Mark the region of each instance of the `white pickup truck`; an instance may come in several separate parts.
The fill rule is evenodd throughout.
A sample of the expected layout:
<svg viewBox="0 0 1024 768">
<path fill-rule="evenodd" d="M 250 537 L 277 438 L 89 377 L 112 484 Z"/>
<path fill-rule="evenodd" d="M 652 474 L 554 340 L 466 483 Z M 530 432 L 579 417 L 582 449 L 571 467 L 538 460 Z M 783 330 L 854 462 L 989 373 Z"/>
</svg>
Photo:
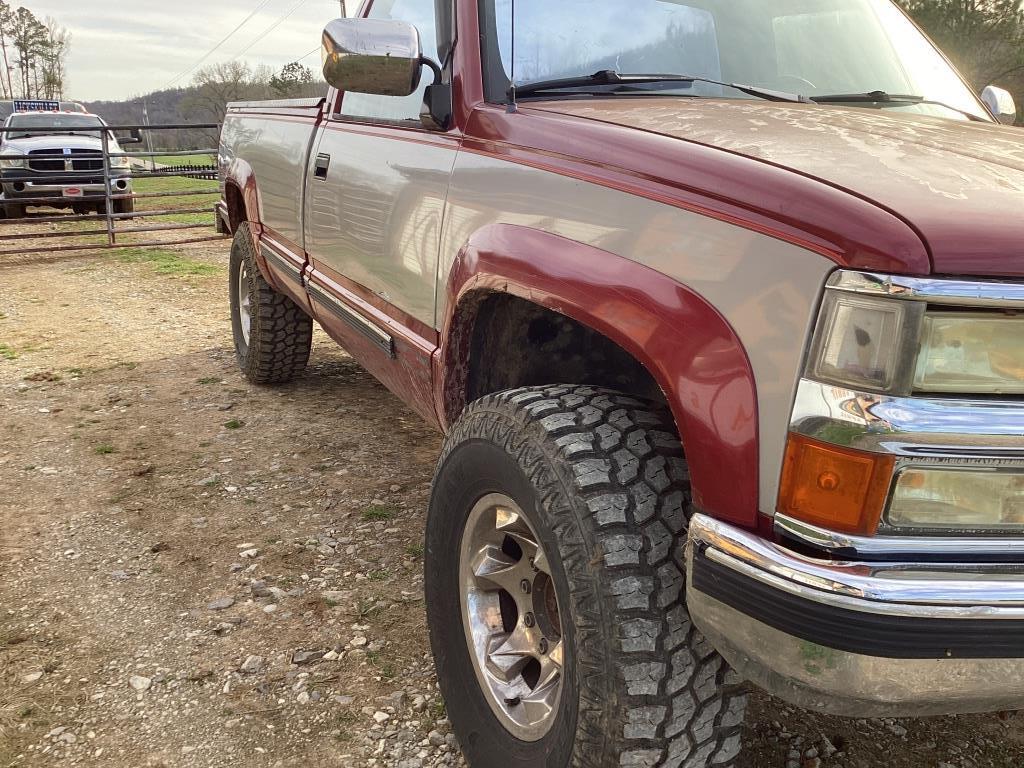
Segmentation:
<svg viewBox="0 0 1024 768">
<path fill-rule="evenodd" d="M 80 214 L 89 211 L 105 212 L 107 191 L 104 167 L 109 160 L 110 192 L 117 197 L 113 202 L 113 213 L 132 213 L 135 201 L 129 196 L 132 190 L 130 159 L 123 155 L 121 145 L 137 141 L 133 138 L 119 140 L 99 116 L 87 113 L 54 111 L 14 112 L 4 123 L 4 130 L 0 137 L 0 178 L 3 190 L 3 209 L 8 218 L 24 218 L 26 205 L 42 205 L 58 208 L 71 208 Z M 107 134 L 106 145 L 107 159 L 104 155 L 103 132 Z"/>
</svg>

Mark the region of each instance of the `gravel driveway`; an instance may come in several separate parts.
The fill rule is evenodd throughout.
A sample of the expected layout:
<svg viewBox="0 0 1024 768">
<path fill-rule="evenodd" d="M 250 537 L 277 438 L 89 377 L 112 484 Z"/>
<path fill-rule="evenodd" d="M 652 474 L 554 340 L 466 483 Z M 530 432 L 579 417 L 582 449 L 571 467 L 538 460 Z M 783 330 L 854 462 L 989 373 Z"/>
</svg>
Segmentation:
<svg viewBox="0 0 1024 768">
<path fill-rule="evenodd" d="M 431 474 L 440 439 L 320 333 L 315 340 L 312 366 L 304 379 L 281 389 L 252 388 L 235 371 L 225 296 L 225 246 L 183 250 L 181 258 L 218 267 L 216 274 L 174 277 L 147 264 L 94 256 L 0 264 L 0 742 L 0 766 L 384 766 L 400 768 L 462 765 L 433 679 L 422 601 L 422 530 Z M 756 694 L 746 740 L 745 766 L 912 767 L 1024 766 L 1024 732 L 1018 717 L 994 715 L 921 721 L 849 721 L 808 715 Z"/>
</svg>

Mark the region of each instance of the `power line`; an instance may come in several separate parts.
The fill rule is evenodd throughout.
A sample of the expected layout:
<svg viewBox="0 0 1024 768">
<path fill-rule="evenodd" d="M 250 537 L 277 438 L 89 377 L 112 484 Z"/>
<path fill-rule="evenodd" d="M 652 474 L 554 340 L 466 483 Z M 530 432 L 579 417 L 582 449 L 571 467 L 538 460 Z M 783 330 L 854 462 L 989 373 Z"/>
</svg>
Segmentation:
<svg viewBox="0 0 1024 768">
<path fill-rule="evenodd" d="M 301 62 L 307 59 L 311 56 L 321 51 L 323 45 L 318 45 L 318 46 L 297 60 Z"/>
<path fill-rule="evenodd" d="M 200 66 L 222 46 L 248 23 L 258 13 L 269 4 L 273 0 L 264 0 L 250 13 L 230 32 L 196 62 L 168 82 L 165 88 L 169 88 Z"/>
<path fill-rule="evenodd" d="M 288 11 L 275 22 L 268 27 L 247 46 L 235 55 L 236 59 L 241 57 L 290 17 L 301 6 L 307 1 L 305 0 L 297 0 Z"/>
</svg>

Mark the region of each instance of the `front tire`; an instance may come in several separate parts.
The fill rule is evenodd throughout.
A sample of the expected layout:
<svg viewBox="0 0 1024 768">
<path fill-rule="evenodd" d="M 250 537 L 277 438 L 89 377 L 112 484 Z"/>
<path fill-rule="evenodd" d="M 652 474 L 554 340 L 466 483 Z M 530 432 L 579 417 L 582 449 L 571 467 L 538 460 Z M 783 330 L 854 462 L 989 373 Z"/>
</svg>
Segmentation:
<svg viewBox="0 0 1024 768">
<path fill-rule="evenodd" d="M 119 214 L 133 214 L 135 211 L 135 202 L 134 198 L 124 198 L 120 199 L 114 200 L 114 213 Z M 121 220 L 131 220 L 130 216 Z"/>
<path fill-rule="evenodd" d="M 247 379 L 256 384 L 278 384 L 290 381 L 306 368 L 311 350 L 313 321 L 291 298 L 276 291 L 263 277 L 256 262 L 252 235 L 247 223 L 242 223 L 237 230 L 232 244 L 229 267 L 229 286 L 233 334 L 238 364 Z"/>
<path fill-rule="evenodd" d="M 690 485 L 683 453 L 668 413 L 629 397 L 591 387 L 566 385 L 521 389 L 489 396 L 470 405 L 447 437 L 435 477 L 427 525 L 425 593 L 432 648 L 452 725 L 472 768 L 658 768 L 731 766 L 738 752 L 746 697 L 723 660 L 691 623 L 684 604 L 683 550 Z M 560 643 L 559 695 L 550 694 L 553 643 Z M 542 716 L 536 700 L 545 699 L 550 710 L 546 723 L 517 710 L 529 703 Z M 552 599 L 539 600 L 535 592 L 549 582 Z"/>
</svg>

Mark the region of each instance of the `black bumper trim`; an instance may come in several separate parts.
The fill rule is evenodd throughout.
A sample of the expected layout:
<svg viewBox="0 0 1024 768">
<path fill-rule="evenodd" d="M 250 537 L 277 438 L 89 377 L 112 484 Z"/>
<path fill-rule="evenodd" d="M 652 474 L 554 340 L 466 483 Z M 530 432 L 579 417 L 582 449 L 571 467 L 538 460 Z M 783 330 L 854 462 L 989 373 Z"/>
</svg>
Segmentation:
<svg viewBox="0 0 1024 768">
<path fill-rule="evenodd" d="M 692 587 L 736 610 L 780 631 L 817 645 L 841 651 L 875 657 L 907 659 L 1024 659 L 1024 619 L 958 619 L 906 617 L 877 614 L 827 605 L 788 593 L 750 578 L 709 558 L 697 547 L 692 566 Z"/>
</svg>

